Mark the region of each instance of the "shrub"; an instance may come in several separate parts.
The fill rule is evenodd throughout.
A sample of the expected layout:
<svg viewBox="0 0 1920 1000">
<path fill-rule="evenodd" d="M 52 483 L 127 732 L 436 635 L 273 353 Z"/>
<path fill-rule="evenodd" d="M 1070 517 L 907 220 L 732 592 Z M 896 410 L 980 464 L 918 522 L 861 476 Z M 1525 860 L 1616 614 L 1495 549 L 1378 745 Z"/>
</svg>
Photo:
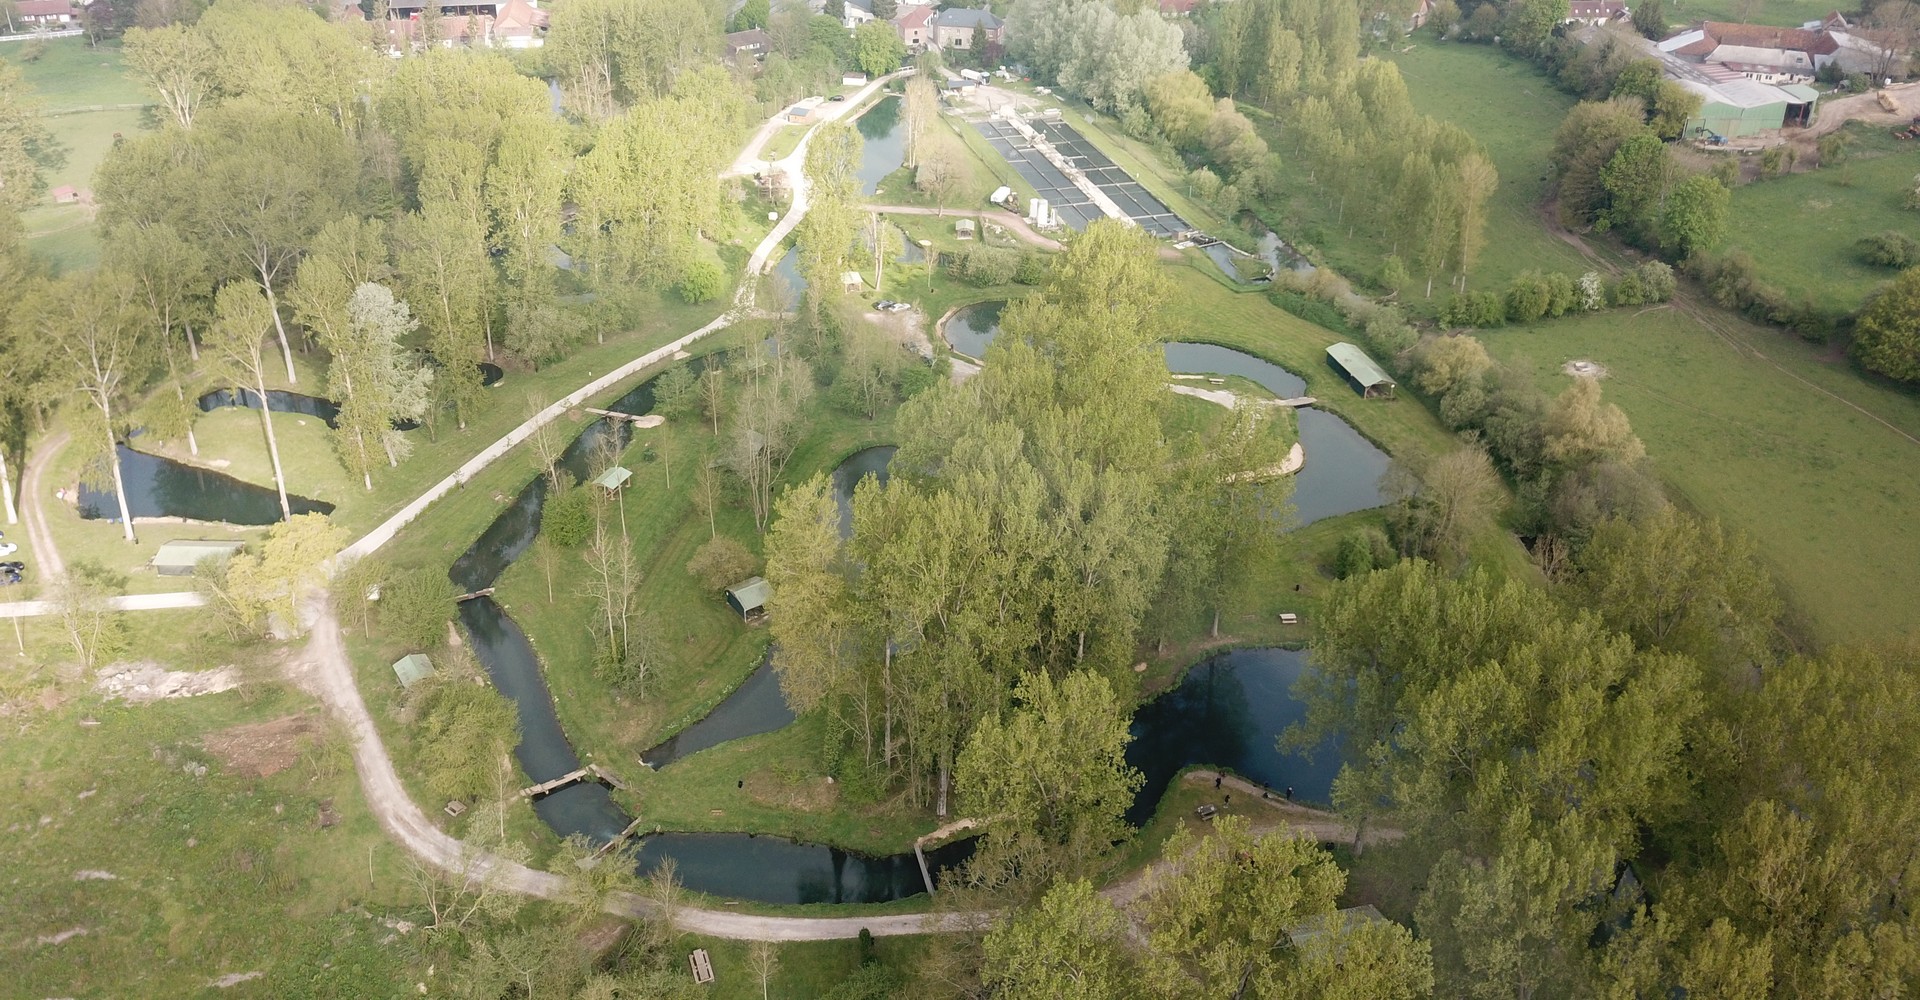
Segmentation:
<svg viewBox="0 0 1920 1000">
<path fill-rule="evenodd" d="M 1002 285 L 1012 282 L 1020 264 L 1020 252 L 1009 249 L 981 246 L 965 248 L 947 256 L 948 271 L 976 286 Z"/>
<path fill-rule="evenodd" d="M 563 475 L 563 482 L 550 490 L 542 507 L 541 530 L 554 544 L 565 547 L 576 547 L 584 543 L 593 530 L 593 498 L 590 492 Z"/>
<path fill-rule="evenodd" d="M 1863 238 L 1858 244 L 1861 255 L 1868 262 L 1878 266 L 1903 270 L 1920 262 L 1920 242 L 1905 234 L 1891 230 Z"/>
<path fill-rule="evenodd" d="M 1026 251 L 1021 254 L 1012 279 L 1015 283 L 1031 286 L 1037 286 L 1045 281 L 1048 268 L 1048 260 L 1046 255 L 1038 251 Z"/>
<path fill-rule="evenodd" d="M 1551 291 L 1544 276 L 1539 271 L 1529 270 L 1515 276 L 1509 284 L 1506 294 L 1505 310 L 1507 319 L 1521 323 L 1535 321 L 1548 313 L 1551 302 Z"/>
<path fill-rule="evenodd" d="M 725 289 L 725 274 L 718 262 L 704 257 L 691 262 L 675 290 L 686 303 L 693 304 L 708 302 L 718 297 Z"/>
<path fill-rule="evenodd" d="M 1328 329 L 1344 333 L 1351 333 L 1344 316 L 1333 305 L 1298 292 L 1285 291 L 1276 289 L 1269 294 L 1270 301 L 1278 307 L 1303 319 Z"/>
<path fill-rule="evenodd" d="M 1401 259 L 1396 255 L 1388 255 L 1383 262 L 1380 278 L 1380 282 L 1383 288 L 1388 291 L 1396 291 L 1406 284 L 1409 279 L 1408 271 Z"/>
<path fill-rule="evenodd" d="M 1439 315 L 1440 322 L 1448 326 L 1489 327 L 1501 325 L 1504 321 L 1506 313 L 1506 304 L 1501 295 L 1491 292 L 1473 292 L 1454 295 L 1442 308 Z"/>
<path fill-rule="evenodd" d="M 1371 346 L 1379 353 L 1389 356 L 1400 354 L 1410 348 L 1417 342 L 1418 332 L 1402 318 L 1398 310 L 1377 310 L 1365 323 L 1364 333 Z"/>
<path fill-rule="evenodd" d="M 899 382 L 900 395 L 904 399 L 910 398 L 938 384 L 942 374 L 933 364 L 908 364 L 900 373 Z"/>
<path fill-rule="evenodd" d="M 444 640 L 446 625 L 453 615 L 458 590 L 444 572 L 432 569 L 415 569 L 393 575 L 381 585 L 378 616 L 381 632 L 391 641 L 412 650 L 435 648 Z"/>
<path fill-rule="evenodd" d="M 745 545 L 728 536 L 716 536 L 700 546 L 686 566 L 688 573 L 696 578 L 708 591 L 718 591 L 753 576 L 758 567 L 758 560 Z"/>
<path fill-rule="evenodd" d="M 1391 565 L 1394 560 L 1392 548 L 1384 533 L 1373 527 L 1366 527 L 1354 531 L 1342 537 L 1336 552 L 1334 569 L 1337 578 L 1346 579 Z"/>
<path fill-rule="evenodd" d="M 1672 266 L 1661 260 L 1648 260 L 1634 269 L 1644 292 L 1644 301 L 1651 303 L 1663 303 L 1671 300 L 1677 289 L 1677 283 Z"/>
</svg>

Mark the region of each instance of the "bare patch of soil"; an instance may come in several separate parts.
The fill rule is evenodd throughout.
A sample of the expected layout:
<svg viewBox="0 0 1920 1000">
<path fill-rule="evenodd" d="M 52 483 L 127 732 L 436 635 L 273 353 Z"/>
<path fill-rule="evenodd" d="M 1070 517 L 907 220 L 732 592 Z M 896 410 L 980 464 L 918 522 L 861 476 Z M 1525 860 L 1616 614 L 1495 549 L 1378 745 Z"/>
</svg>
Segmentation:
<svg viewBox="0 0 1920 1000">
<path fill-rule="evenodd" d="M 207 735 L 202 741 L 205 750 L 219 760 L 229 773 L 253 777 L 267 777 L 285 770 L 298 761 L 306 746 L 305 737 L 318 733 L 318 728 L 309 716 L 292 715 L 264 722 L 237 726 Z"/>
<path fill-rule="evenodd" d="M 1605 378 L 1608 374 L 1608 370 L 1604 365 L 1590 360 L 1581 359 L 1567 361 L 1562 368 L 1563 373 L 1573 377 L 1595 379 Z"/>
<path fill-rule="evenodd" d="M 806 812 L 826 812 L 837 804 L 839 788 L 822 776 L 811 776 L 790 780 L 782 777 L 770 769 L 763 768 L 750 773 L 745 779 L 744 791 L 755 801 L 770 806 Z"/>
</svg>

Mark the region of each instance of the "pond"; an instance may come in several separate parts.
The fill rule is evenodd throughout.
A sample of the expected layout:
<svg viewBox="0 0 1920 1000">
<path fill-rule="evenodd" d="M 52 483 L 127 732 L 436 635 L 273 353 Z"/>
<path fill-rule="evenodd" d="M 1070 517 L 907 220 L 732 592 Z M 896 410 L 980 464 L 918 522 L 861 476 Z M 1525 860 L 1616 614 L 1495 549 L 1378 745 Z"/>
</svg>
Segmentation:
<svg viewBox="0 0 1920 1000">
<path fill-rule="evenodd" d="M 856 121 L 856 127 L 863 140 L 862 159 L 857 171 L 862 193 L 869 196 L 875 194 L 881 181 L 903 166 L 906 132 L 901 99 L 897 97 L 886 97 L 870 106 Z"/>
<path fill-rule="evenodd" d="M 771 665 L 772 655 L 770 651 L 760 665 L 742 684 L 707 715 L 642 755 L 647 764 L 656 768 L 664 767 L 682 758 L 728 741 L 778 730 L 792 723 L 796 717 L 787 705 Z"/>
<path fill-rule="evenodd" d="M 772 272 L 773 277 L 796 302 L 803 297 L 807 287 L 807 283 L 798 270 L 798 246 L 791 248 L 780 258 Z"/>
<path fill-rule="evenodd" d="M 339 408 L 332 400 L 281 390 L 267 390 L 268 410 L 277 413 L 292 413 L 316 417 L 331 427 L 336 425 Z M 230 389 L 217 389 L 200 396 L 197 403 L 201 411 L 208 412 L 227 407 L 241 407 L 259 410 L 259 394 L 253 390 L 244 388 L 237 391 Z"/>
<path fill-rule="evenodd" d="M 1189 669 L 1177 687 L 1140 707 L 1134 717 L 1126 760 L 1145 774 L 1146 782 L 1126 818 L 1137 826 L 1151 817 L 1173 777 L 1184 767 L 1209 764 L 1229 769 L 1280 794 L 1292 786 L 1296 800 L 1319 805 L 1330 803 L 1332 784 L 1342 762 L 1332 740 L 1305 754 L 1277 750 L 1276 739 L 1288 726 L 1304 718 L 1306 706 L 1293 696 L 1291 688 L 1308 667 L 1306 652 L 1275 648 L 1259 648 L 1225 651 Z"/>
<path fill-rule="evenodd" d="M 977 361 L 983 359 L 987 348 L 998 333 L 1001 315 L 1008 303 L 1004 300 L 991 300 L 964 306 L 951 315 L 942 326 L 941 332 L 953 350 Z"/>
<path fill-rule="evenodd" d="M 130 513 L 134 517 L 178 517 L 196 521 L 220 522 L 239 525 L 270 525 L 282 519 L 276 490 L 202 468 L 137 450 L 125 444 L 116 445 Z M 118 521 L 119 507 L 112 489 L 98 490 L 83 484 L 79 489 L 78 510 L 82 518 Z M 289 494 L 289 506 L 294 514 L 333 512 L 333 504 Z"/>
</svg>

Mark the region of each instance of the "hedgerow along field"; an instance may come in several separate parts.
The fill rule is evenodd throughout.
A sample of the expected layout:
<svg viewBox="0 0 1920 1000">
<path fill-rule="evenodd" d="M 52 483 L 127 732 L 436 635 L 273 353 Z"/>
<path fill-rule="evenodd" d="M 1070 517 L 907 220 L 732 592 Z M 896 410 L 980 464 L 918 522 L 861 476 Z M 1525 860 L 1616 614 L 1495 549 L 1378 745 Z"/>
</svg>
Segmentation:
<svg viewBox="0 0 1920 1000">
<path fill-rule="evenodd" d="M 1910 627 L 1911 593 L 1920 592 L 1920 532 L 1907 515 L 1920 496 L 1911 470 L 1920 453 L 1920 398 L 1864 380 L 1839 354 L 1745 322 L 1700 300 L 1653 310 L 1617 311 L 1478 333 L 1500 361 L 1527 370 L 1549 390 L 1564 382 L 1561 364 L 1582 357 L 1607 365 L 1606 396 L 1626 411 L 1657 469 L 1679 500 L 1751 536 L 1778 575 L 1807 637 L 1825 642 L 1890 636 Z M 1596 260 L 1582 258 L 1572 244 L 1548 231 L 1539 209 L 1554 132 L 1572 99 L 1554 88 L 1539 70 L 1492 47 L 1423 41 L 1396 56 L 1420 111 L 1456 121 L 1484 143 L 1501 174 L 1488 229 L 1488 251 L 1473 283 L 1490 290 L 1527 267 L 1585 271 L 1620 256 L 1588 239 Z M 1787 206 L 1777 211 L 1802 232 L 1824 223 L 1812 212 Z"/>
</svg>

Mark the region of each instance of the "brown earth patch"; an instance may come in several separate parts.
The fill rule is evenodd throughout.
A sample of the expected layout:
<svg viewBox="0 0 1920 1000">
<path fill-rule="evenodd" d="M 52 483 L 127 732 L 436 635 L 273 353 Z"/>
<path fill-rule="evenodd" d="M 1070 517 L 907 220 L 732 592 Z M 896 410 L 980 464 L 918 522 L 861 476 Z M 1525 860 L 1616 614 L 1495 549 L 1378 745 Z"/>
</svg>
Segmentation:
<svg viewBox="0 0 1920 1000">
<path fill-rule="evenodd" d="M 267 777 L 285 770 L 298 761 L 307 744 L 307 737 L 318 733 L 318 725 L 307 715 L 292 715 L 264 722 L 237 726 L 207 735 L 202 741 L 205 750 L 219 760 L 229 773 L 253 777 Z"/>
<path fill-rule="evenodd" d="M 789 780 L 780 776 L 774 770 L 763 768 L 746 775 L 744 789 L 750 798 L 759 803 L 774 807 L 806 812 L 824 812 L 832 809 L 838 800 L 838 785 L 829 783 L 825 776 L 810 776 Z"/>
</svg>

